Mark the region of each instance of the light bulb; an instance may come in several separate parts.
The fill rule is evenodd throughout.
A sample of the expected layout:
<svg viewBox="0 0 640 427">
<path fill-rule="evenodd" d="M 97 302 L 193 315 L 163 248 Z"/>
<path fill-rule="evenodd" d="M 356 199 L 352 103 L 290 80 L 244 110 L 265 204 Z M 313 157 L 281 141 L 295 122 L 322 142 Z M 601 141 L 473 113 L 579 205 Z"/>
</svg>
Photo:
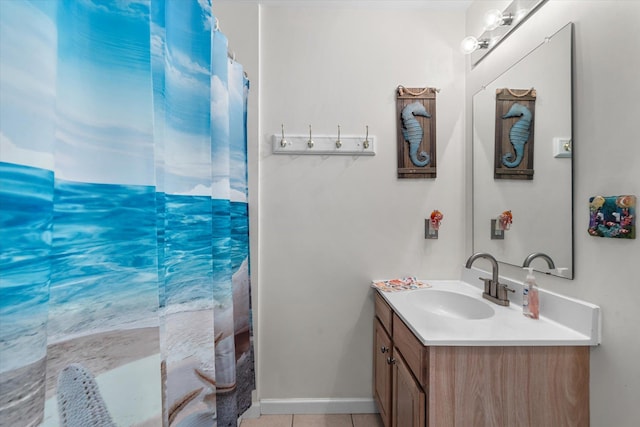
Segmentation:
<svg viewBox="0 0 640 427">
<path fill-rule="evenodd" d="M 460 47 L 461 51 L 465 54 L 469 54 L 476 50 L 479 46 L 479 42 L 477 38 L 473 36 L 466 36 L 462 41 Z"/>
<path fill-rule="evenodd" d="M 501 11 L 497 9 L 492 9 L 487 11 L 484 16 L 485 30 L 490 31 L 495 29 L 501 25 L 503 19 L 503 15 Z"/>
<path fill-rule="evenodd" d="M 513 23 L 514 17 L 512 13 L 504 14 L 497 9 L 493 9 L 486 12 L 484 16 L 485 28 L 486 31 L 492 31 L 501 26 L 511 25 Z"/>
<path fill-rule="evenodd" d="M 473 36 L 466 36 L 462 41 L 460 46 L 460 50 L 465 54 L 469 54 L 473 52 L 478 49 L 487 49 L 493 44 L 493 40 L 483 39 L 479 40 Z"/>
</svg>

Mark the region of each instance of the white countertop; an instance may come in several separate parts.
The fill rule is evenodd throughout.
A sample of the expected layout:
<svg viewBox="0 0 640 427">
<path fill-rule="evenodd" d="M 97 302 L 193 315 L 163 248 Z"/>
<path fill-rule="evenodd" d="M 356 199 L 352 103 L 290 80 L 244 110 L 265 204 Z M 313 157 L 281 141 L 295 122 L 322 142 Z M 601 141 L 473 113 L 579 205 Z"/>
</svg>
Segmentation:
<svg viewBox="0 0 640 427">
<path fill-rule="evenodd" d="M 509 296 L 512 301 L 509 307 L 501 306 L 482 298 L 481 282 L 472 284 L 459 280 L 420 280 L 431 284 L 431 288 L 393 292 L 379 292 L 424 345 L 453 346 L 587 346 L 596 345 L 600 343 L 599 324 L 599 307 L 590 304 L 540 289 L 541 309 L 540 318 L 536 320 L 525 317 L 522 313 L 521 298 Z M 434 290 L 442 290 L 459 293 L 476 298 L 491 307 L 494 311 L 493 316 L 483 319 L 464 319 L 441 315 L 423 309 L 411 301 L 416 293 L 427 293 Z M 500 283 L 507 283 L 521 295 L 522 291 L 521 283 L 500 277 Z M 476 269 L 470 277 L 478 277 L 478 272 L 487 275 Z M 545 303 L 548 312 L 545 316 Z"/>
</svg>

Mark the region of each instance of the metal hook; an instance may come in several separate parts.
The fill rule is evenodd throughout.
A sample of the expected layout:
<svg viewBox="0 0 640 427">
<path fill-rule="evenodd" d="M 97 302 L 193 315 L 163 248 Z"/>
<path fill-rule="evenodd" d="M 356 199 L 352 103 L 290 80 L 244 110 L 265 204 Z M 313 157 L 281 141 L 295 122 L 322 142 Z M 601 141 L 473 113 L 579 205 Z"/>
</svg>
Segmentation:
<svg viewBox="0 0 640 427">
<path fill-rule="evenodd" d="M 366 125 L 366 134 L 365 139 L 363 143 L 364 150 L 369 148 L 368 131 L 368 125 Z"/>
<path fill-rule="evenodd" d="M 338 137 L 335 143 L 337 149 L 341 148 L 342 144 L 342 143 L 340 139 L 340 125 L 338 125 Z"/>
<path fill-rule="evenodd" d="M 219 25 L 219 21 L 217 17 L 215 17 L 215 20 L 214 31 L 219 31 L 220 29 Z"/>
<path fill-rule="evenodd" d="M 281 124 L 282 136 L 282 138 L 280 142 L 280 146 L 284 148 L 287 144 L 287 141 L 285 140 L 284 131 L 284 126 L 285 125 Z"/>
<path fill-rule="evenodd" d="M 314 144 L 313 140 L 312 139 L 312 128 L 310 124 L 309 127 L 309 139 L 307 143 L 307 144 L 309 148 L 313 148 Z"/>
</svg>

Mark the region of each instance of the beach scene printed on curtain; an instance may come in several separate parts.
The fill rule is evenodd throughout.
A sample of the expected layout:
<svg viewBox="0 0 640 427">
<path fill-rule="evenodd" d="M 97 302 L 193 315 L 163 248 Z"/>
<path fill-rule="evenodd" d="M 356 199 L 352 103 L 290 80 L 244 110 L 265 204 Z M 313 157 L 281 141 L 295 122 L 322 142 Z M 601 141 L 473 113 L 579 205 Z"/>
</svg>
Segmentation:
<svg viewBox="0 0 640 427">
<path fill-rule="evenodd" d="M 0 295 L 0 425 L 115 425 L 122 426 L 193 425 L 204 420 L 211 425 L 235 425 L 238 414 L 247 409 L 254 384 L 249 297 L 248 224 L 246 177 L 246 100 L 248 85 L 240 65 L 227 59 L 225 36 L 212 29 L 211 7 L 206 1 L 176 2 L 155 1 L 101 2 L 67 0 L 58 3 L 21 1 L 2 3 L 1 29 L 0 119 Z M 98 397 L 90 408 L 86 403 L 89 388 Z"/>
</svg>

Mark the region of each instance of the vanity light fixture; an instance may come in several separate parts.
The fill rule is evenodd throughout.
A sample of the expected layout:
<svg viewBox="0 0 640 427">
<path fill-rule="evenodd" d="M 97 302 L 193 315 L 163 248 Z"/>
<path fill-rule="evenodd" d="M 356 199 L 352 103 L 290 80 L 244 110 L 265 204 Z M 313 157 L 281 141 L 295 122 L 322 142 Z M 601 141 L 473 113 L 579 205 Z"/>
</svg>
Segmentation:
<svg viewBox="0 0 640 427">
<path fill-rule="evenodd" d="M 484 15 L 483 23 L 484 25 L 484 31 L 479 37 L 469 36 L 464 38 L 460 46 L 462 53 L 470 55 L 471 59 L 471 64 L 475 65 L 526 19 L 534 13 L 546 0 L 514 0 L 502 11 L 495 9 L 488 10 Z"/>
</svg>

